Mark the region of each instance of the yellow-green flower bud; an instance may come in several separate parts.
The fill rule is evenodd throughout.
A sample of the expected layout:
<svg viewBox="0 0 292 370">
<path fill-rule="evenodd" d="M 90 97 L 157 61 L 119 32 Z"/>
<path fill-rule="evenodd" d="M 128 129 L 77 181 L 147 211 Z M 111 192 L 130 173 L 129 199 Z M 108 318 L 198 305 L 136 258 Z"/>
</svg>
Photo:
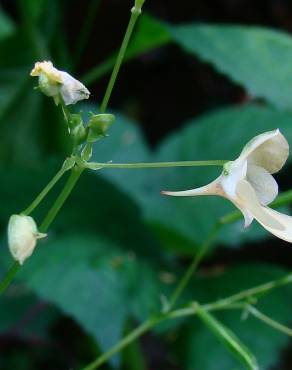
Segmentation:
<svg viewBox="0 0 292 370">
<path fill-rule="evenodd" d="M 19 215 L 11 215 L 8 226 L 8 241 L 9 249 L 14 259 L 22 265 L 25 260 L 31 256 L 35 248 L 38 238 L 44 238 L 47 234 L 40 234 L 37 229 L 37 226 L 33 218 L 29 216 Z"/>
</svg>

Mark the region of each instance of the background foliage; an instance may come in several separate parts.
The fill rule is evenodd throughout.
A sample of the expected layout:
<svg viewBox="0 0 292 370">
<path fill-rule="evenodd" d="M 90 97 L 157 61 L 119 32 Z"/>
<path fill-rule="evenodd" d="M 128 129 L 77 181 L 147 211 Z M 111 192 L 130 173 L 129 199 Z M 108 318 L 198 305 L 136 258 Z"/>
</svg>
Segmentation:
<svg viewBox="0 0 292 370">
<path fill-rule="evenodd" d="M 234 209 L 223 199 L 204 198 L 172 199 L 160 197 L 160 190 L 195 187 L 208 182 L 219 170 L 212 168 L 158 170 L 104 170 L 95 174 L 85 174 L 51 229 L 48 240 L 41 243 L 34 256 L 28 261 L 15 282 L 0 301 L 0 368 L 22 370 L 80 368 L 114 344 L 136 324 L 161 309 L 161 295 L 168 295 L 218 219 Z M 254 26 L 227 24 L 225 19 L 211 17 L 212 10 L 223 15 L 228 6 L 222 0 L 220 11 L 215 4 L 202 5 L 202 9 L 188 4 L 179 6 L 178 14 L 168 2 L 149 0 L 127 54 L 127 62 L 122 71 L 113 98 L 112 109 L 118 117 L 108 139 L 97 144 L 93 160 L 118 162 L 225 159 L 234 159 L 248 140 L 259 133 L 279 127 L 292 144 L 292 75 L 291 71 L 292 39 L 288 33 L 261 26 L 262 19 L 229 17 L 227 23 L 253 23 Z M 59 67 L 79 77 L 92 90 L 92 101 L 81 105 L 84 113 L 97 110 L 127 19 L 130 2 L 98 1 L 20 0 L 2 2 L 0 9 L 0 198 L 1 252 L 0 267 L 3 275 L 12 260 L 7 251 L 6 225 L 9 215 L 25 208 L 54 173 L 69 149 L 62 117 L 51 101 L 35 91 L 29 73 L 34 61 L 49 58 Z M 182 299 L 193 298 L 204 303 L 281 276 L 291 268 L 292 250 L 286 243 L 273 238 L 255 224 L 245 231 L 241 220 L 223 228 L 208 257 Z M 197 319 L 188 319 L 162 326 L 112 360 L 108 367 L 125 369 L 194 370 L 240 369 L 240 366 Z M 258 358 L 261 369 L 291 369 L 288 339 L 252 318 L 241 320 L 239 312 L 227 311 L 217 316 L 236 333 Z M 290 286 L 276 291 L 262 300 L 258 307 L 265 313 L 285 324 L 291 324 L 292 295 Z M 278 177 L 282 190 L 291 188 L 290 161 Z M 54 191 L 35 216 L 40 220 L 55 195 Z M 206 356 L 206 348 L 212 348 L 212 356 Z"/>
</svg>

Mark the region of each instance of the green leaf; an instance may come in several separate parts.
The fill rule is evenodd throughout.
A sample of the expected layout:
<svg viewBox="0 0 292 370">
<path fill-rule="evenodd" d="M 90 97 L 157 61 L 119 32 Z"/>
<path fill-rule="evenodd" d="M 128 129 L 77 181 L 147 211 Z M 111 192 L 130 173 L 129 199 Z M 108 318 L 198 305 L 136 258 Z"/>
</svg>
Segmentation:
<svg viewBox="0 0 292 370">
<path fill-rule="evenodd" d="M 249 370 L 258 370 L 259 368 L 255 357 L 249 350 L 230 329 L 225 326 L 210 313 L 202 308 L 199 305 L 196 309 L 197 315 L 202 321 L 234 356 L 238 358 L 241 363 Z"/>
<path fill-rule="evenodd" d="M 212 302 L 216 300 L 239 292 L 281 277 L 288 272 L 271 265 L 258 264 L 230 267 L 221 272 L 215 269 L 206 271 L 205 277 L 198 278 L 189 288 L 189 294 L 193 296 L 193 292 L 196 291 L 196 298 L 201 304 Z M 243 319 L 241 310 L 228 310 L 216 313 L 218 319 L 235 332 L 248 347 L 256 357 L 261 369 L 269 369 L 277 364 L 282 350 L 288 344 L 289 338 L 251 316 Z M 238 369 L 238 364 L 227 352 L 225 348 L 219 345 L 217 340 L 198 320 L 185 326 L 181 333 L 181 339 L 176 345 L 179 350 L 181 358 L 185 361 L 185 370 L 200 369 L 208 370 L 227 369 Z M 256 306 L 264 313 L 283 323 L 289 323 L 291 319 L 292 298 L 291 285 L 276 289 L 260 299 Z M 206 348 L 212 348 L 212 356 L 206 356 Z"/>
<path fill-rule="evenodd" d="M 125 253 L 110 242 L 101 238 L 96 234 L 73 234 L 69 236 L 56 238 L 52 237 L 45 243 L 40 243 L 32 258 L 28 260 L 18 275 L 18 279 L 25 281 L 26 285 L 43 299 L 54 304 L 65 313 L 72 317 L 90 334 L 97 340 L 103 350 L 107 349 L 118 341 L 121 337 L 126 319 L 132 315 L 141 318 L 159 306 L 159 286 L 156 279 L 151 279 L 151 273 L 145 262 L 136 260 L 132 255 Z M 141 281 L 140 276 L 147 281 Z M 143 296 L 140 292 L 143 288 Z"/>
<path fill-rule="evenodd" d="M 13 22 L 10 18 L 4 11 L 0 5 L 0 41 L 11 35 L 15 30 L 15 26 Z"/>
<path fill-rule="evenodd" d="M 290 70 L 290 63 L 292 55 L 292 37 L 283 32 L 257 27 L 220 25 L 186 24 L 188 25 L 171 26 L 169 28 L 175 41 L 190 53 L 194 54 L 204 61 L 212 63 L 218 71 L 227 75 L 235 82 L 246 88 L 252 97 L 261 97 L 280 108 L 291 109 L 292 105 L 292 78 Z"/>
</svg>

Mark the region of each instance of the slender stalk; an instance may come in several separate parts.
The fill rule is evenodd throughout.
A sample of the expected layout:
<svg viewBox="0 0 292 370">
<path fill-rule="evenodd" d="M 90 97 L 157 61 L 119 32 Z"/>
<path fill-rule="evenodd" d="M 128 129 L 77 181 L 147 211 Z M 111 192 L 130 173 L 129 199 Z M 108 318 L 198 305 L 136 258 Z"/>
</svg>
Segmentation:
<svg viewBox="0 0 292 370">
<path fill-rule="evenodd" d="M 156 325 L 161 321 L 163 320 L 163 316 L 159 317 L 154 317 L 146 321 L 139 326 L 129 334 L 122 339 L 118 344 L 114 346 L 108 351 L 84 368 L 83 370 L 93 370 L 98 368 L 110 359 L 110 358 L 123 349 L 142 335 L 144 334 Z"/>
<path fill-rule="evenodd" d="M 103 113 L 106 111 L 109 100 L 118 75 L 120 69 L 130 40 L 132 34 L 136 23 L 141 11 L 136 11 L 136 8 L 133 8 L 128 26 L 117 58 L 111 77 L 100 109 L 101 113 Z"/>
<path fill-rule="evenodd" d="M 291 337 L 292 335 L 292 329 L 291 329 L 272 319 L 258 310 L 254 307 L 250 305 L 247 308 L 248 312 L 252 314 L 252 315 L 266 324 L 271 327 Z"/>
<path fill-rule="evenodd" d="M 65 161 L 63 166 L 62 167 L 56 174 L 36 198 L 30 205 L 29 207 L 22 212 L 20 212 L 24 215 L 28 215 L 32 213 L 33 211 L 42 201 L 61 178 L 70 168 L 67 164 L 68 162 Z"/>
<path fill-rule="evenodd" d="M 182 167 L 205 166 L 223 166 L 226 161 L 224 160 L 211 160 L 209 161 L 190 161 L 168 162 L 164 162 L 142 163 L 88 163 L 81 162 L 80 165 L 85 167 L 89 169 L 96 170 L 104 168 L 127 169 L 134 169 L 157 168 L 161 168 Z"/>
<path fill-rule="evenodd" d="M 51 224 L 54 220 L 61 208 L 69 196 L 76 184 L 84 169 L 78 168 L 73 168 L 71 174 L 66 183 L 63 189 L 53 205 L 47 214 L 41 225 L 39 229 L 40 232 L 45 233 Z"/>
<path fill-rule="evenodd" d="M 168 309 L 168 313 L 173 307 L 177 301 L 188 284 L 193 275 L 197 269 L 200 263 L 210 248 L 210 247 L 214 240 L 220 228 L 220 224 L 215 224 L 211 231 L 210 232 L 207 239 L 206 240 L 202 245 L 198 253 L 194 258 L 192 262 L 180 281 L 178 285 L 170 299 Z"/>
<path fill-rule="evenodd" d="M 213 309 L 219 309 L 223 307 L 229 306 L 237 302 L 252 298 L 258 298 L 268 293 L 272 290 L 279 287 L 292 283 L 292 272 L 284 277 L 279 279 L 275 280 L 269 282 L 240 292 L 223 299 L 221 299 L 211 304 L 204 305 L 204 309 L 209 309 L 210 307 Z"/>
<path fill-rule="evenodd" d="M 4 293 L 16 274 L 20 268 L 20 264 L 18 262 L 14 262 L 13 264 L 8 271 L 5 276 L 1 281 L 0 286 L 0 295 Z"/>
</svg>

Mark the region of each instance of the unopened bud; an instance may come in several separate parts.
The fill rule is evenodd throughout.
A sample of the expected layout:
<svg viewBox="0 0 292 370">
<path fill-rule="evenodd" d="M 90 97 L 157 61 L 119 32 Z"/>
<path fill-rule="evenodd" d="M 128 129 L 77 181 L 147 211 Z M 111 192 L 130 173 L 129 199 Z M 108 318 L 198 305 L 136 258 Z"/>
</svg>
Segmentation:
<svg viewBox="0 0 292 370">
<path fill-rule="evenodd" d="M 89 132 L 88 134 L 87 141 L 92 143 L 103 137 L 107 136 L 107 132 L 114 122 L 115 118 L 115 116 L 111 114 L 100 114 L 96 115 L 92 115 L 88 123 Z"/>
<path fill-rule="evenodd" d="M 86 141 L 87 131 L 85 127 L 84 126 L 82 118 L 80 114 L 71 114 L 68 123 L 70 136 L 73 140 L 74 144 L 79 145 Z"/>
<path fill-rule="evenodd" d="M 43 238 L 47 235 L 45 234 L 40 234 L 37 229 L 37 226 L 33 218 L 29 216 L 19 215 L 11 215 L 8 226 L 8 241 L 9 249 L 14 259 L 22 265 L 25 260 L 31 256 L 35 248 L 38 239 Z"/>
</svg>

